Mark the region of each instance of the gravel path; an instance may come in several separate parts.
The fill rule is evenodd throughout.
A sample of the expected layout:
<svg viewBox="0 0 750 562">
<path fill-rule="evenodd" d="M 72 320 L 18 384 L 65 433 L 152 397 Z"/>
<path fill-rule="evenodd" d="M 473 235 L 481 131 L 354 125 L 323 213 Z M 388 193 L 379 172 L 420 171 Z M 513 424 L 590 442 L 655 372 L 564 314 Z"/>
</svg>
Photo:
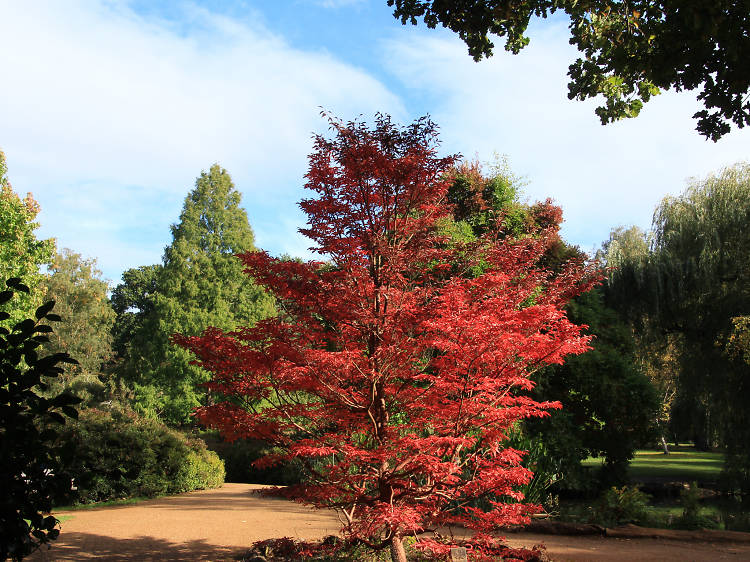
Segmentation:
<svg viewBox="0 0 750 562">
<path fill-rule="evenodd" d="M 313 510 L 283 499 L 265 497 L 252 493 L 262 486 L 242 484 L 227 484 L 220 489 L 195 492 L 147 501 L 134 505 L 55 513 L 58 518 L 63 518 L 61 535 L 49 550 L 44 549 L 28 559 L 34 561 L 73 561 L 84 560 L 123 561 L 159 561 L 230 560 L 247 550 L 254 541 L 270 538 L 288 536 L 301 539 L 317 539 L 338 532 L 339 520 L 330 512 Z M 522 533 L 508 536 L 508 543 L 514 546 L 545 544 L 551 557 L 557 561 L 625 562 L 646 561 L 706 561 L 723 560 L 750 561 L 750 544 L 688 542 L 654 539 L 623 539 L 538 535 Z"/>
</svg>

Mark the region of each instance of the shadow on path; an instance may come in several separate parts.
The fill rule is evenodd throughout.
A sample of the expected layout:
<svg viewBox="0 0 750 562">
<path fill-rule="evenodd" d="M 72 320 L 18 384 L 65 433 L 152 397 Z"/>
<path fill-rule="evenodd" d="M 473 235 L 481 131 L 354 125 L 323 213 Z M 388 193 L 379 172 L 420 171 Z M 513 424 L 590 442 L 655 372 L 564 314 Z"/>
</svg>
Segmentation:
<svg viewBox="0 0 750 562">
<path fill-rule="evenodd" d="M 163 539 L 147 536 L 143 536 L 127 539 L 118 539 L 111 537 L 85 533 L 73 532 L 66 533 L 64 542 L 53 543 L 50 549 L 44 547 L 27 560 L 48 562 L 90 560 L 115 561 L 142 561 L 153 560 L 173 562 L 197 560 L 208 560 L 212 561 L 233 560 L 245 550 L 210 544 L 203 540 L 196 540 L 180 544 L 172 543 Z"/>
</svg>

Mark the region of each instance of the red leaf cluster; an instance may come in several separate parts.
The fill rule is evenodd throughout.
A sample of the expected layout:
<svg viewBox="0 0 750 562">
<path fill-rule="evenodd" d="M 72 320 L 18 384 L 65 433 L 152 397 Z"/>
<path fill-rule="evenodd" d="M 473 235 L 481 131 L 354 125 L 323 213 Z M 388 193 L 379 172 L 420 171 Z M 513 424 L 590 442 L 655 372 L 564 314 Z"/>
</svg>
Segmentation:
<svg viewBox="0 0 750 562">
<path fill-rule="evenodd" d="M 316 137 L 307 180 L 316 197 L 301 202 L 310 222 L 304 231 L 327 261 L 301 263 L 276 259 L 262 252 L 242 255 L 247 273 L 277 297 L 282 314 L 231 334 L 209 329 L 202 337 L 176 337 L 214 377 L 206 386 L 218 400 L 196 413 L 203 423 L 221 429 L 227 437 L 263 439 L 284 452 L 264 460 L 267 465 L 291 458 L 301 458 L 310 473 L 309 482 L 284 490 L 285 495 L 319 507 L 335 507 L 343 514 L 345 533 L 378 549 L 401 537 L 445 525 L 463 525 L 486 535 L 499 526 L 524 522 L 535 507 L 523 505 L 517 487 L 529 481 L 531 473 L 520 465 L 524 453 L 503 446 L 509 429 L 521 418 L 546 415 L 557 403 L 537 403 L 523 394 L 533 386 L 528 376 L 537 369 L 588 349 L 589 338 L 567 319 L 562 307 L 569 298 L 589 288 L 597 279 L 593 270 L 578 262 L 553 275 L 537 266 L 555 233 L 502 244 L 488 237 L 465 247 L 442 243 L 435 222 L 452 211 L 444 202 L 454 157 L 438 158 L 436 128 L 426 119 L 401 129 L 380 115 L 373 130 L 358 122 L 345 124 L 331 120 L 335 138 Z M 454 273 L 481 262 L 484 273 L 477 277 Z"/>
</svg>

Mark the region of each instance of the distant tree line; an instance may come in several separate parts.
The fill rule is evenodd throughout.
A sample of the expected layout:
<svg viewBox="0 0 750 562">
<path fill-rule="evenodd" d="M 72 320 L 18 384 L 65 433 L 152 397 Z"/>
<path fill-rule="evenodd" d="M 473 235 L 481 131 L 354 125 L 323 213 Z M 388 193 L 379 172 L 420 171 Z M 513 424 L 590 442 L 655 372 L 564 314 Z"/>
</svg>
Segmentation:
<svg viewBox="0 0 750 562">
<path fill-rule="evenodd" d="M 730 486 L 748 489 L 750 482 L 750 408 L 750 366 L 748 359 L 750 294 L 750 165 L 739 164 L 700 180 L 693 180 L 681 196 L 665 198 L 655 210 L 652 232 L 644 233 L 635 228 L 615 230 L 604 248 L 605 259 L 613 268 L 604 288 L 608 299 L 631 325 L 638 339 L 643 364 L 659 392 L 662 403 L 659 427 L 663 435 L 675 440 L 692 441 L 701 449 L 723 448 L 727 453 L 726 474 Z"/>
</svg>

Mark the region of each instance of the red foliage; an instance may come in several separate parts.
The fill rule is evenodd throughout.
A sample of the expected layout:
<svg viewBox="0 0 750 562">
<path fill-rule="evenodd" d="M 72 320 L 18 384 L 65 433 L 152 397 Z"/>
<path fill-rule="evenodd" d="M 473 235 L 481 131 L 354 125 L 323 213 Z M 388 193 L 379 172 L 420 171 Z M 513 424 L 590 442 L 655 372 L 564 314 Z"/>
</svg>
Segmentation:
<svg viewBox="0 0 750 562">
<path fill-rule="evenodd" d="M 523 505 L 517 487 L 530 479 L 530 472 L 520 465 L 524 453 L 503 446 L 509 428 L 521 418 L 544 415 L 559 404 L 534 402 L 522 392 L 531 389 L 530 372 L 588 349 L 588 338 L 568 320 L 562 308 L 568 299 L 593 285 L 596 274 L 579 263 L 553 275 L 536 266 L 554 234 L 501 244 L 489 238 L 465 247 L 441 243 L 434 223 L 451 211 L 444 201 L 454 157 L 437 158 L 435 126 L 423 119 L 402 130 L 381 115 L 372 131 L 363 124 L 331 121 L 334 139 L 317 136 L 306 183 L 317 195 L 300 203 L 310 220 L 304 232 L 328 262 L 299 263 L 275 259 L 262 252 L 242 255 L 247 273 L 276 296 L 284 309 L 281 315 L 226 335 L 211 328 L 201 337 L 176 337 L 177 342 L 194 352 L 214 378 L 206 385 L 218 402 L 198 410 L 197 418 L 231 438 L 259 438 L 280 447 L 282 454 L 264 460 L 268 466 L 283 459 L 301 458 L 310 473 L 309 482 L 283 490 L 284 495 L 316 506 L 337 508 L 345 518 L 345 534 L 380 549 L 404 536 L 446 525 L 460 525 L 477 530 L 479 543 L 497 527 L 526 521 L 534 506 Z M 481 261 L 485 272 L 478 277 L 447 275 L 457 264 L 469 267 Z"/>
<path fill-rule="evenodd" d="M 562 219 L 562 209 L 554 204 L 550 198 L 542 202 L 536 202 L 531 208 L 530 216 L 533 222 L 535 229 L 541 230 L 550 229 L 556 232 L 559 230 Z"/>
</svg>

